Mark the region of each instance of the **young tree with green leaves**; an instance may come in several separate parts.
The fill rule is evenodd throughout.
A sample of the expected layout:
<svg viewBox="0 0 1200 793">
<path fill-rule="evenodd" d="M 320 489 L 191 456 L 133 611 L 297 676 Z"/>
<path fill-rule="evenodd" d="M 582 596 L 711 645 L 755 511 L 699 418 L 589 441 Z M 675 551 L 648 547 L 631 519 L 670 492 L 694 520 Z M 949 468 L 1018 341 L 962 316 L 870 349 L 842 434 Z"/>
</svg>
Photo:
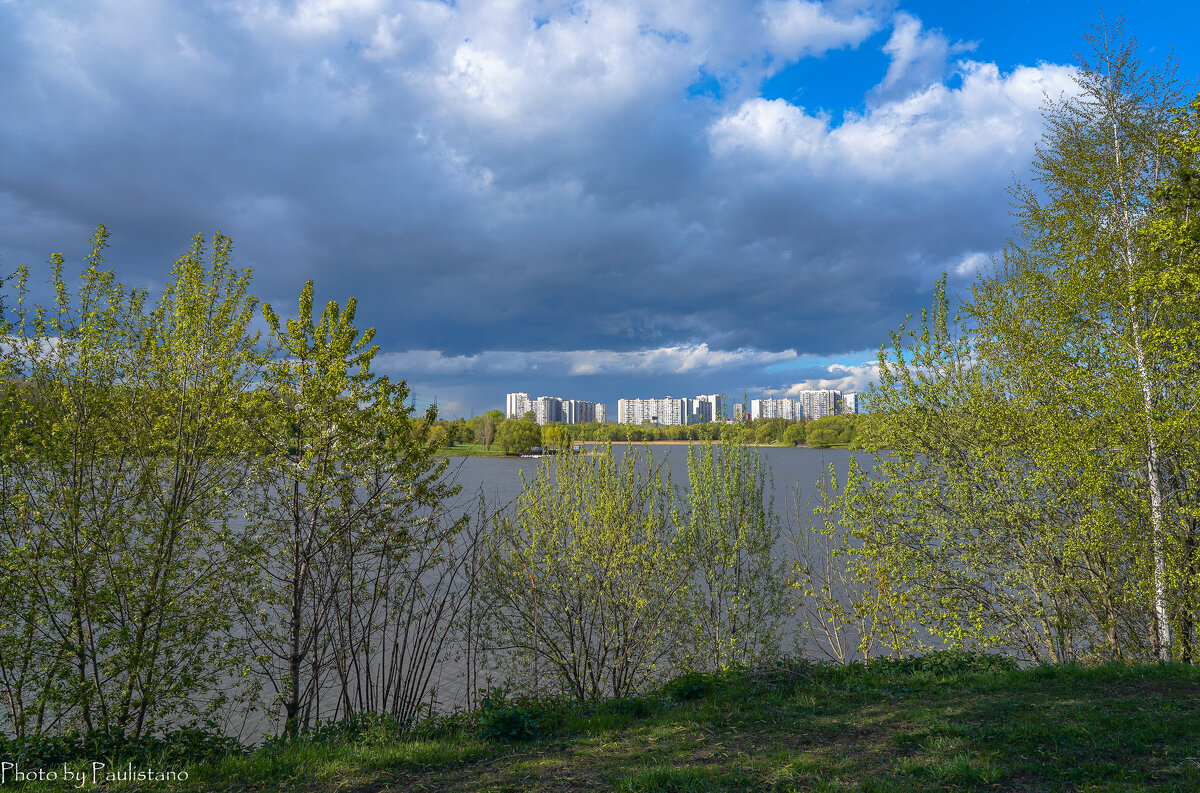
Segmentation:
<svg viewBox="0 0 1200 793">
<path fill-rule="evenodd" d="M 1103 447 L 1111 473 L 1080 478 L 1077 485 L 1079 499 L 1096 498 L 1133 467 L 1143 472 L 1127 484 L 1137 491 L 1145 514 L 1132 525 L 1143 527 L 1148 589 L 1126 596 L 1143 597 L 1151 606 L 1153 655 L 1164 662 L 1172 656 L 1172 618 L 1169 592 L 1172 534 L 1166 469 L 1181 450 L 1172 447 L 1186 410 L 1177 396 L 1179 386 L 1172 347 L 1178 347 L 1181 306 L 1165 301 L 1160 279 L 1173 265 L 1154 228 L 1158 189 L 1176 161 L 1182 93 L 1170 67 L 1159 71 L 1143 66 L 1119 22 L 1088 37 L 1094 54 L 1082 60 L 1077 79 L 1079 94 L 1050 105 L 1045 115 L 1048 128 L 1033 165 L 1036 187 L 1017 184 L 1014 193 L 1023 240 L 1008 247 L 999 273 L 978 283 L 967 313 L 980 327 L 978 350 L 1002 373 L 1029 390 L 1039 391 L 1069 430 L 1103 424 L 1110 442 Z M 1066 439 L 1075 448 L 1083 439 Z"/>
<path fill-rule="evenodd" d="M 174 719 L 207 714 L 222 701 L 236 658 L 224 636 L 241 586 L 228 521 L 238 506 L 233 484 L 241 478 L 247 456 L 241 403 L 262 361 L 247 326 L 255 304 L 246 292 L 250 273 L 231 268 L 229 240 L 217 234 L 210 254 L 200 236 L 177 262 L 163 297 L 148 311 L 145 293 L 126 289 L 102 266 L 108 231 L 98 228 L 80 286 L 73 291 L 64 276 L 62 255 L 51 258 L 55 306 L 28 308 L 23 274 L 8 360 L 13 377 L 5 392 L 8 438 L 4 480 L 13 490 L 3 509 L 3 597 L 15 622 L 0 640 L 0 674 L 10 692 L 10 715 L 15 731 L 76 728 L 138 736 Z"/>
<path fill-rule="evenodd" d="M 670 483 L 645 452 L 630 447 L 618 458 L 608 443 L 590 455 L 557 455 L 543 460 L 533 481 L 526 482 L 514 516 L 498 516 L 493 528 L 486 579 L 496 649 L 507 657 L 513 684 L 532 694 L 561 693 L 583 700 L 635 694 L 664 678 L 678 638 L 679 613 L 692 573 L 677 533 L 674 496 Z"/>
<path fill-rule="evenodd" d="M 786 563 L 776 554 L 782 528 L 774 511 L 773 484 L 758 450 L 739 441 L 727 440 L 717 444 L 689 445 L 687 457 L 688 487 L 681 539 L 695 577 L 680 606 L 686 626 L 679 655 L 682 668 L 717 672 L 733 666 L 757 663 L 777 655 L 782 644 L 781 623 L 788 609 Z"/>
<path fill-rule="evenodd" d="M 540 446 L 542 441 L 542 430 L 530 417 L 525 419 L 506 419 L 500 424 L 495 437 L 495 442 L 499 444 L 506 454 L 527 454 L 535 447 Z"/>
<path fill-rule="evenodd" d="M 375 625 L 359 623 L 355 605 L 339 610 L 348 600 L 370 609 L 377 567 L 401 564 L 408 551 L 407 528 L 453 491 L 438 479 L 446 465 L 427 436 L 437 416 L 432 405 L 421 420 L 414 420 L 407 384 L 373 374 L 370 367 L 378 348 L 370 345 L 374 330 L 360 332 L 354 325 L 356 302 L 350 297 L 344 309 L 330 300 L 318 321 L 313 315 L 313 285 L 308 281 L 301 294 L 298 316 L 283 323 L 268 304 L 263 311 L 278 355 L 267 368 L 260 397 L 260 447 L 264 452 L 250 482 L 254 493 L 247 513 L 264 605 L 247 624 L 261 665 L 284 707 L 285 731 L 291 738 L 320 718 L 321 699 L 339 667 L 334 656 L 350 650 L 332 639 L 355 630 L 373 632 Z M 339 704 L 346 716 L 352 701 L 344 695 Z M 350 643 L 355 652 L 371 649 L 358 640 Z"/>
<path fill-rule="evenodd" d="M 1194 635 L 1196 546 L 1188 516 L 1196 514 L 1194 405 L 1195 291 L 1187 287 L 1196 261 L 1186 248 L 1186 223 L 1167 197 L 1186 157 L 1187 123 L 1171 73 L 1144 69 L 1117 25 L 1089 37 L 1095 55 L 1078 71 L 1078 94 L 1051 103 L 1046 110 L 1047 131 L 1033 167 L 1036 185 L 1014 188 L 1021 236 L 1008 247 L 995 270 L 980 277 L 963 309 L 966 323 L 951 322 L 943 287 L 918 332 L 894 336 L 892 349 L 881 351 L 881 380 L 871 394 L 870 444 L 885 450 L 871 476 L 840 504 L 864 538 L 859 557 L 888 576 L 914 607 L 903 615 L 954 645 L 1008 646 L 1038 660 L 1188 658 Z"/>
</svg>

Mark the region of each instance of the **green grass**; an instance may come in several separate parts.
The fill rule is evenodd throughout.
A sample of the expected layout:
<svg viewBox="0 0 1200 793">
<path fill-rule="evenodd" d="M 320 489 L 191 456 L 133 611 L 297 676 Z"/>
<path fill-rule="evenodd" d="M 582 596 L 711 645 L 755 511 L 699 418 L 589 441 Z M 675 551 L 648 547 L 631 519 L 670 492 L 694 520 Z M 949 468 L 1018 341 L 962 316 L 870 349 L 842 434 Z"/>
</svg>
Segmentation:
<svg viewBox="0 0 1200 793">
<path fill-rule="evenodd" d="M 454 446 L 441 449 L 437 452 L 438 455 L 451 457 L 466 456 L 505 456 L 503 451 L 498 445 L 493 445 L 490 449 L 486 449 L 483 444 L 458 444 Z"/>
<path fill-rule="evenodd" d="M 1016 671 L 978 658 L 944 658 L 843 668 L 794 662 L 769 669 L 682 678 L 647 697 L 598 703 L 498 701 L 485 713 L 424 725 L 404 738 L 374 730 L 332 745 L 306 741 L 191 768 L 189 783 L 155 785 L 154 790 L 423 791 L 625 791 L 629 793 L 745 791 L 1089 791 L 1200 791 L 1200 668 L 1177 665 L 1151 666 L 1047 667 Z"/>
</svg>

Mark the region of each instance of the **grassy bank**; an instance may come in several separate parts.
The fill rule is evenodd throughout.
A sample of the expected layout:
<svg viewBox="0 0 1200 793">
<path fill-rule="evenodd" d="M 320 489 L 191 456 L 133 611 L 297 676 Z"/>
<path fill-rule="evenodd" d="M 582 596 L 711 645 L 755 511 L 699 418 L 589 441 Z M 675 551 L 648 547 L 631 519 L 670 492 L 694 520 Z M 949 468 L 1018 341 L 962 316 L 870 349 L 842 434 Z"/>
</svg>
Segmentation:
<svg viewBox="0 0 1200 793">
<path fill-rule="evenodd" d="M 988 659 L 938 656 L 909 662 L 841 668 L 798 663 L 757 671 L 680 678 L 649 697 L 592 704 L 497 702 L 482 713 L 426 724 L 401 739 L 384 724 L 330 730 L 304 741 L 189 768 L 189 782 L 154 784 L 154 790 L 439 791 L 609 790 L 624 791 L 1185 791 L 1200 790 L 1200 669 L 1183 666 L 1009 669 Z"/>
<path fill-rule="evenodd" d="M 502 457 L 506 455 L 499 446 L 493 445 L 490 449 L 481 444 L 457 444 L 452 447 L 447 447 L 439 450 L 438 454 L 442 456 L 452 457 L 475 456 L 489 456 Z"/>
</svg>

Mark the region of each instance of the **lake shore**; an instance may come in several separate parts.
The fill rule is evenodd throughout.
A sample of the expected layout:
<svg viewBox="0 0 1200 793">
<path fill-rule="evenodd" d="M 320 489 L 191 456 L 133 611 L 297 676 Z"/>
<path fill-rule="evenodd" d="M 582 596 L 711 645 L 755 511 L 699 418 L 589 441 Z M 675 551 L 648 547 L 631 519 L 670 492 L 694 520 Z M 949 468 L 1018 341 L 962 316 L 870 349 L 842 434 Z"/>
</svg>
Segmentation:
<svg viewBox="0 0 1200 793">
<path fill-rule="evenodd" d="M 474 449 L 475 445 L 460 445 L 439 450 L 437 455 L 449 457 L 520 457 L 520 455 L 506 455 L 495 447 L 486 451 L 480 446 Z M 611 442 L 616 446 L 626 445 L 667 446 L 710 445 L 720 443 L 718 440 L 643 440 L 637 441 L 615 440 Z M 746 443 L 747 446 L 776 449 L 808 449 L 821 450 L 850 448 L 847 444 L 836 444 L 829 446 L 818 446 L 782 444 Z M 589 440 L 578 442 L 586 448 L 593 448 L 606 442 Z"/>
</svg>

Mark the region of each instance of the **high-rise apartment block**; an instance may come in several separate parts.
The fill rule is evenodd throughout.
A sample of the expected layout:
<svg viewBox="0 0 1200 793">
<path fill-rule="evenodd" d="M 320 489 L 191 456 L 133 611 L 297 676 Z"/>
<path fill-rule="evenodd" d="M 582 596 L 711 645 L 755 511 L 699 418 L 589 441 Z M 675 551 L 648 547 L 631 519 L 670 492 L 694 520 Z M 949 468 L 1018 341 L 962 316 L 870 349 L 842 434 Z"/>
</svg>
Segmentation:
<svg viewBox="0 0 1200 793">
<path fill-rule="evenodd" d="M 527 393 L 520 392 L 506 394 L 506 403 L 505 414 L 506 418 L 522 418 L 528 412 L 533 410 L 532 401 Z"/>
<path fill-rule="evenodd" d="M 804 420 L 811 420 L 838 413 L 841 394 L 835 390 L 807 390 L 798 392 L 795 396 L 795 401 L 802 406 Z"/>
<path fill-rule="evenodd" d="M 803 420 L 807 421 L 838 413 L 840 409 L 845 410 L 842 394 L 835 390 L 808 390 L 798 392 L 794 398 L 764 398 L 750 400 L 749 415 L 750 420 L 759 419 L 780 418 L 793 421 Z M 851 393 L 850 410 L 853 413 L 854 397 Z"/>
<path fill-rule="evenodd" d="M 721 394 L 707 394 L 689 398 L 668 397 L 641 399 L 619 399 L 616 423 L 638 425 L 646 423 L 660 426 L 696 424 L 727 420 L 724 400 Z M 803 390 L 788 398 L 764 398 L 749 400 L 749 405 L 733 404 L 733 418 L 737 420 L 771 418 L 780 418 L 792 421 L 811 420 L 836 413 L 857 413 L 857 394 L 826 390 Z M 555 422 L 570 424 L 606 423 L 606 405 L 583 400 L 568 400 L 557 397 L 543 396 L 533 399 L 525 392 L 514 392 L 506 395 L 506 417 L 520 419 L 532 410 L 536 422 L 542 425 Z"/>
<path fill-rule="evenodd" d="M 606 408 L 604 404 L 581 400 L 562 400 L 562 421 L 567 424 L 604 423 L 606 418 Z"/>
<path fill-rule="evenodd" d="M 543 396 L 533 401 L 533 408 L 535 415 L 535 421 L 540 425 L 556 422 L 562 422 L 562 400 L 556 397 Z"/>
<path fill-rule="evenodd" d="M 692 423 L 703 423 L 724 420 L 725 408 L 722 394 L 710 394 L 708 395 L 700 395 L 691 400 Z"/>
<path fill-rule="evenodd" d="M 544 396 L 532 399 L 524 391 L 506 394 L 506 417 L 520 419 L 528 412 L 532 411 L 536 422 L 540 425 L 557 422 L 571 424 L 577 424 L 595 422 L 604 423 L 606 416 L 606 408 L 604 404 L 581 400 L 565 400 L 558 397 Z"/>
<path fill-rule="evenodd" d="M 780 418 L 792 421 L 801 420 L 803 416 L 803 406 L 794 400 L 786 398 L 764 398 L 750 400 L 750 419 L 764 419 Z"/>
<path fill-rule="evenodd" d="M 669 397 L 638 399 L 618 399 L 617 423 L 639 425 L 645 423 L 656 425 L 678 425 L 691 423 L 691 400 L 684 398 Z"/>
<path fill-rule="evenodd" d="M 723 420 L 725 411 L 723 399 L 719 394 L 698 395 L 694 398 L 680 398 L 670 397 L 639 399 L 618 399 L 617 423 L 637 425 L 648 423 L 659 426 L 696 424 Z"/>
</svg>

